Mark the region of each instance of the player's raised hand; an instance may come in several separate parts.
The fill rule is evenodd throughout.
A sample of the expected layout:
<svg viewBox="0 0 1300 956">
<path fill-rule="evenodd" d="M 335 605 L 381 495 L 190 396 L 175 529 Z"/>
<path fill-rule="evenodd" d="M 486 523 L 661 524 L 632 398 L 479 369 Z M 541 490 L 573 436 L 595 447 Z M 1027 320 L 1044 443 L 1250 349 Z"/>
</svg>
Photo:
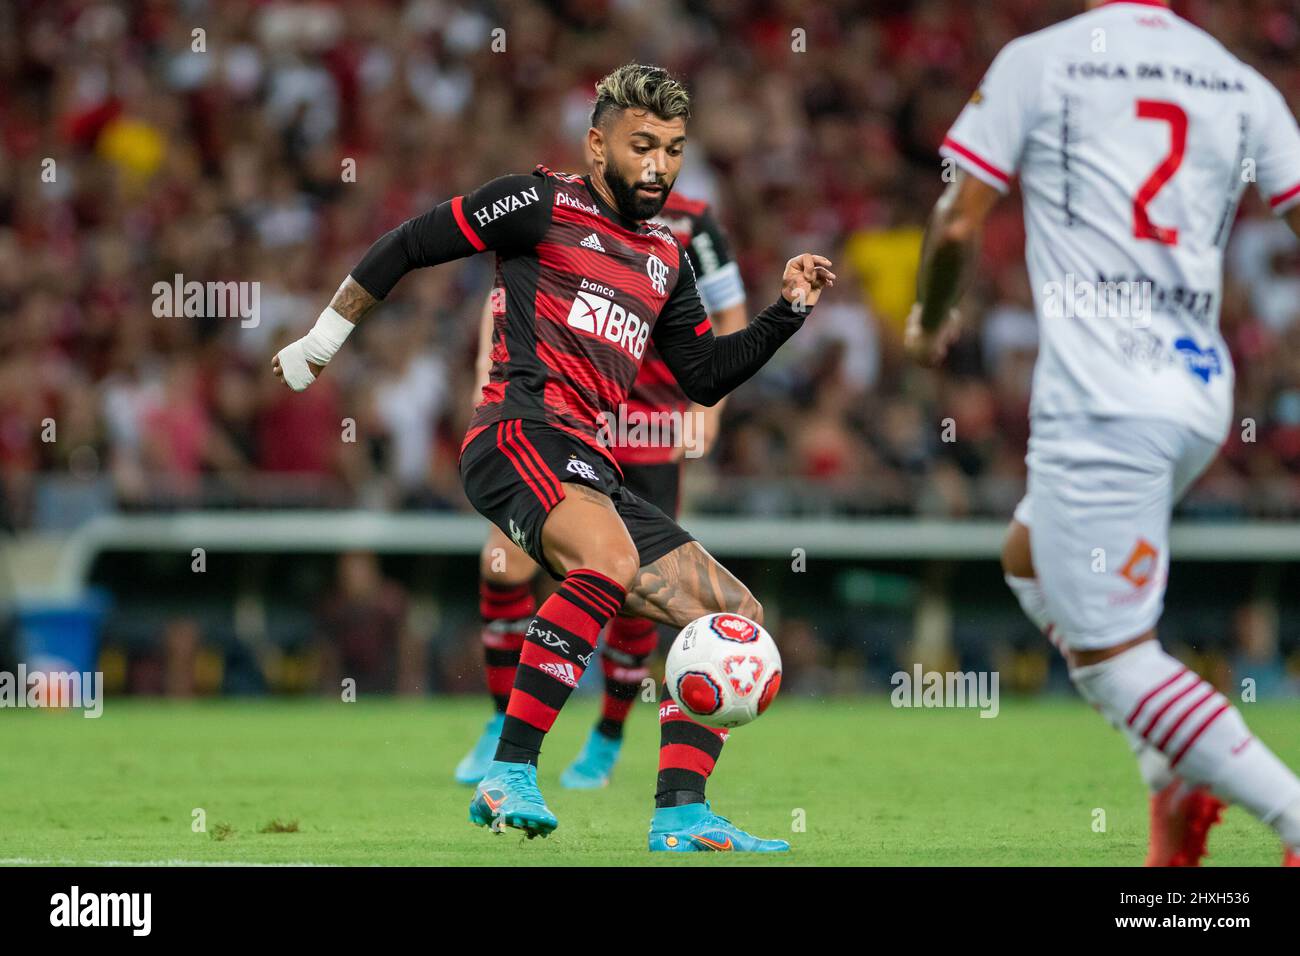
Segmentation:
<svg viewBox="0 0 1300 956">
<path fill-rule="evenodd" d="M 947 320 L 937 330 L 927 331 L 923 326 L 921 320 L 923 306 L 919 303 L 914 305 L 907 319 L 904 340 L 904 349 L 910 359 L 925 367 L 934 368 L 942 364 L 949 348 L 960 332 L 960 316 L 956 308 L 951 311 Z"/>
<path fill-rule="evenodd" d="M 273 360 L 273 372 L 284 384 L 296 392 L 304 391 L 323 372 L 323 366 L 307 360 L 304 353 L 304 339 L 300 339 L 278 352 Z"/>
<path fill-rule="evenodd" d="M 782 295 L 797 311 L 814 306 L 818 300 L 822 289 L 832 286 L 836 277 L 829 269 L 832 264 L 830 260 L 820 255 L 805 253 L 789 260 L 785 268 L 783 279 Z"/>
</svg>

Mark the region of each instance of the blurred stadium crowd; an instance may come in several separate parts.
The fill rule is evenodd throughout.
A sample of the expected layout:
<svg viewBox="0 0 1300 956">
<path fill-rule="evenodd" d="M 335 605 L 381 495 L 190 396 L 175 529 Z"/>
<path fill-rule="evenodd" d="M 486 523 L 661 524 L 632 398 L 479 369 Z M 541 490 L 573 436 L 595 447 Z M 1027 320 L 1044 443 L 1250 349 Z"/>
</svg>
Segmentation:
<svg viewBox="0 0 1300 956">
<path fill-rule="evenodd" d="M 964 339 L 943 378 L 908 369 L 898 350 L 926 213 L 942 187 L 936 146 L 997 49 L 1013 36 L 1077 12 L 1074 1 L 997 0 L 972 11 L 959 0 L 807 0 L 471 2 L 464 0 L 330 2 L 32 0 L 0 9 L 0 517 L 13 528 L 66 526 L 105 508 L 316 504 L 465 509 L 454 460 L 470 407 L 476 318 L 491 275 L 487 256 L 410 276 L 311 391 L 291 396 L 268 372 L 272 353 L 307 327 L 372 239 L 402 220 L 496 175 L 544 164 L 579 170 L 593 81 L 624 60 L 659 62 L 688 79 L 697 98 L 688 165 L 677 188 L 713 200 L 730 233 L 756 309 L 772 297 L 783 260 L 795 249 L 827 250 L 845 281 L 763 375 L 734 396 L 716 454 L 689 467 L 697 507 L 795 513 L 816 509 L 869 514 L 1007 515 L 1022 490 L 1028 384 L 1036 338 L 1016 201 L 996 212 Z M 1251 193 L 1233 242 L 1223 320 L 1238 365 L 1238 416 L 1254 421 L 1254 442 L 1235 437 L 1186 507 L 1216 514 L 1300 514 L 1300 251 Z M 1271 78 L 1300 112 L 1300 17 L 1285 1 L 1196 2 L 1175 5 Z M 156 315 L 154 283 L 259 282 L 256 318 Z M 958 441 L 941 441 L 942 419 L 953 418 Z M 724 475 L 726 496 L 709 490 Z"/>
<path fill-rule="evenodd" d="M 967 332 L 942 377 L 908 367 L 899 351 L 925 216 L 943 186 L 936 146 L 997 50 L 1011 37 L 1078 12 L 1077 0 L 988 0 L 974 15 L 965 0 L 659 0 L 261 2 L 31 0 L 0 6 L 0 529 L 61 529 L 109 509 L 317 505 L 466 510 L 455 455 L 470 410 L 477 318 L 492 272 L 487 256 L 410 275 L 308 392 L 293 396 L 270 375 L 270 356 L 307 327 L 372 240 L 404 219 L 494 176 L 543 164 L 579 171 L 594 81 L 625 60 L 660 63 L 689 80 L 696 99 L 682 192 L 711 199 L 730 235 L 756 311 L 774 296 L 783 260 L 803 248 L 828 252 L 844 280 L 765 372 L 732 396 L 715 454 L 687 466 L 688 500 L 697 510 L 1007 517 L 1023 489 L 1028 384 L 1037 340 L 1017 201 L 1002 204 L 988 230 L 982 274 L 968 301 Z M 342 671 L 378 689 L 478 689 L 477 621 L 471 612 L 411 627 L 431 586 L 416 573 L 397 583 L 367 554 L 285 570 L 245 559 L 239 592 L 277 580 L 286 605 L 246 614 L 248 601 L 190 594 L 141 556 L 112 573 L 122 603 L 101 662 L 116 688 L 171 694 L 335 686 Z M 1186 513 L 1300 517 L 1300 249 L 1250 192 L 1231 246 L 1223 322 L 1238 365 L 1238 418 L 1250 420 L 1184 505 Z M 787 602 L 782 645 L 796 693 L 878 686 L 903 659 L 914 599 L 900 592 L 891 609 L 829 611 L 823 594 Z M 1269 605 L 1222 606 L 1208 573 L 1194 578 L 1165 624 L 1177 647 L 1219 647 L 1202 669 L 1226 683 L 1235 668 L 1285 684 L 1282 654 L 1300 660 L 1300 623 Z M 1287 0 L 1174 4 L 1274 80 L 1300 112 L 1300 14 Z M 981 619 L 986 591 L 967 597 L 955 643 L 964 663 L 1006 670 L 1011 686 L 1032 690 L 1048 681 L 1050 650 L 1010 606 Z M 182 281 L 257 283 L 256 316 L 164 314 L 154 287 Z M 315 620 L 305 609 L 322 592 L 330 596 Z M 949 418 L 958 441 L 941 440 Z"/>
</svg>

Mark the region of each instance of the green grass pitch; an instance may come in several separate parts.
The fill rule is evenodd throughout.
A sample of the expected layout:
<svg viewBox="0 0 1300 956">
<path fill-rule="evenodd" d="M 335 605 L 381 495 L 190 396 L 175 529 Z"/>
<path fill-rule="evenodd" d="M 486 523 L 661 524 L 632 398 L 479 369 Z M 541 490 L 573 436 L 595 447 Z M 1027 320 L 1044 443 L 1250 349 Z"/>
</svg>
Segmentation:
<svg viewBox="0 0 1300 956">
<path fill-rule="evenodd" d="M 5 863 L 279 863 L 369 865 L 785 865 L 1137 865 L 1146 850 L 1146 798 L 1124 740 L 1079 700 L 1003 701 L 999 717 L 982 720 L 974 710 L 893 710 L 884 698 L 828 701 L 782 700 L 761 721 L 732 735 L 709 788 L 714 808 L 753 832 L 792 841 L 789 855 L 649 854 L 645 848 L 655 774 L 656 704 L 639 702 L 633 709 L 621 764 L 609 789 L 576 793 L 560 789 L 557 775 L 578 748 L 596 712 L 591 697 L 574 701 L 561 718 L 542 755 L 541 786 L 561 824 L 551 838 L 528 841 L 513 830 L 497 836 L 466 822 L 470 791 L 451 782 L 450 770 L 480 729 L 487 708 L 483 700 L 362 700 L 352 703 L 321 701 L 222 701 L 190 703 L 109 700 L 100 720 L 49 711 L 10 710 L 0 713 L 0 751 L 6 759 L 0 780 L 0 859 Z M 1211 836 L 1209 865 L 1277 865 L 1281 857 L 1274 835 L 1234 808 Z M 1293 767 L 1300 765 L 1299 703 L 1242 704 L 1251 727 Z M 194 810 L 206 815 L 206 832 L 193 832 Z M 1093 829 L 1104 810 L 1105 832 Z"/>
</svg>

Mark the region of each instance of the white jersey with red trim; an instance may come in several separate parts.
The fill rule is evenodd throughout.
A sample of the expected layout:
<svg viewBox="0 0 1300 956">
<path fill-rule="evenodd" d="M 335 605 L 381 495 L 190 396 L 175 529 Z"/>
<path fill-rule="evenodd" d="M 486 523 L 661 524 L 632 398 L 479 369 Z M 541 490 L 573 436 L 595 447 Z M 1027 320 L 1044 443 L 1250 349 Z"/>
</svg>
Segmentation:
<svg viewBox="0 0 1300 956">
<path fill-rule="evenodd" d="M 1278 214 L 1300 202 L 1300 129 L 1278 90 L 1209 35 L 1157 2 L 1113 2 L 1007 44 L 945 139 L 941 152 L 966 171 L 1005 193 L 1014 174 L 1020 176 L 1027 236 L 1027 263 L 1040 320 L 1040 353 L 1035 370 L 1031 414 L 1034 418 L 1086 415 L 1171 419 L 1216 442 L 1225 438 L 1232 414 L 1233 368 L 1219 328 L 1223 252 L 1241 195 L 1252 181 Z"/>
</svg>

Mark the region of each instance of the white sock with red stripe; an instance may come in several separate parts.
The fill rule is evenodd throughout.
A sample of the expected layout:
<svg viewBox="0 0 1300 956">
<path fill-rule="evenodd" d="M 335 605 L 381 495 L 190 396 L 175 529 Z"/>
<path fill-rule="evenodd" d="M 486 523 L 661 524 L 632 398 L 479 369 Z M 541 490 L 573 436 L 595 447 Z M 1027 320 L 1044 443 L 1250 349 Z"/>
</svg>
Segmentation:
<svg viewBox="0 0 1300 956">
<path fill-rule="evenodd" d="M 1288 847 L 1300 834 L 1293 833 L 1292 809 L 1300 799 L 1300 780 L 1262 742 L 1252 737 L 1241 715 L 1222 694 L 1150 640 L 1099 664 L 1073 669 L 1071 677 L 1083 696 L 1131 738 L 1159 751 L 1168 762 L 1170 772 L 1192 784 L 1208 786 L 1221 799 L 1241 805 L 1259 819 L 1275 826 Z"/>
<path fill-rule="evenodd" d="M 1125 734 L 1138 765 L 1140 775 L 1152 793 L 1158 793 L 1174 781 L 1175 775 L 1171 770 L 1168 758 L 1159 750 L 1138 733 L 1121 723 L 1118 728 Z"/>
</svg>

